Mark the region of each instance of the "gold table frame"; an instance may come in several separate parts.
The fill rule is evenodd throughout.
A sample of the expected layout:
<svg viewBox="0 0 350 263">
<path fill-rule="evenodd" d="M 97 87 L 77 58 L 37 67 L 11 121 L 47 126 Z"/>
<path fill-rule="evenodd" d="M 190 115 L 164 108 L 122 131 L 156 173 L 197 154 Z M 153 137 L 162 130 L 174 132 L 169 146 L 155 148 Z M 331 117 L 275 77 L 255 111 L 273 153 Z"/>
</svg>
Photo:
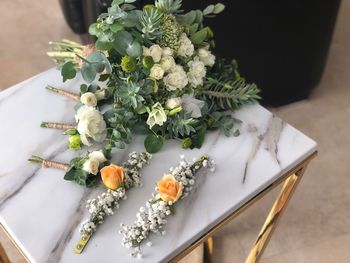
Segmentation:
<svg viewBox="0 0 350 263">
<path fill-rule="evenodd" d="M 282 187 L 274 202 L 272 207 L 266 219 L 254 244 L 249 253 L 245 263 L 258 263 L 277 225 L 282 213 L 285 209 L 294 192 L 303 176 L 310 161 L 317 155 L 317 151 L 316 151 L 293 168 L 284 174 L 274 182 L 268 186 L 249 200 L 238 209 L 224 219 L 206 233 L 199 238 L 176 256 L 169 261 L 172 262 L 177 262 L 180 260 L 200 245 L 204 243 L 205 250 L 209 257 L 206 261 L 210 261 L 213 251 L 213 240 L 212 236 L 220 230 L 233 219 L 245 211 L 245 210 L 258 201 L 268 193 L 279 185 L 284 182 Z M 23 252 L 3 226 L 0 223 L 0 230 L 6 233 L 6 234 L 26 261 L 30 262 L 27 256 Z M 0 262 L 5 263 L 10 263 L 10 262 L 3 248 L 0 243 Z"/>
</svg>

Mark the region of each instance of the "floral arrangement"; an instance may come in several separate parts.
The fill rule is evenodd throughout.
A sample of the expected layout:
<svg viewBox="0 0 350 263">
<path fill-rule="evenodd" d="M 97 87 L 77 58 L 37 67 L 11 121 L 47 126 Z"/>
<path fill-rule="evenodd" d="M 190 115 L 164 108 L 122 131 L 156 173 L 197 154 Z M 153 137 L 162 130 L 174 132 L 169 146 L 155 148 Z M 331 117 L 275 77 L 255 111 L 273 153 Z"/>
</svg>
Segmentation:
<svg viewBox="0 0 350 263">
<path fill-rule="evenodd" d="M 129 226 L 122 224 L 120 232 L 123 236 L 122 245 L 128 248 L 132 248 L 135 250 L 130 254 L 135 257 L 141 258 L 142 256 L 140 248 L 140 244 L 148 239 L 148 237 L 151 232 L 166 235 L 165 226 L 167 222 L 167 217 L 172 214 L 176 203 L 181 199 L 189 195 L 192 190 L 195 183 L 195 173 L 202 167 L 208 167 L 212 171 L 214 171 L 214 162 L 209 160 L 208 156 L 203 156 L 193 163 L 186 162 L 182 155 L 182 159 L 177 167 L 171 168 L 169 173 L 164 175 L 162 179 L 158 181 L 155 190 L 150 199 L 146 203 L 146 207 L 141 207 L 139 211 L 136 215 L 137 219 L 133 224 Z M 151 242 L 147 242 L 147 245 L 151 246 Z"/>
<path fill-rule="evenodd" d="M 133 152 L 129 154 L 129 159 L 127 162 L 123 163 L 121 167 L 111 164 L 102 168 L 101 173 L 103 181 L 108 190 L 95 198 L 87 201 L 86 207 L 91 216 L 81 224 L 80 230 L 81 240 L 89 240 L 91 236 L 96 230 L 98 225 L 102 224 L 106 216 L 110 216 L 114 214 L 113 210 L 118 208 L 120 200 L 124 200 L 127 198 L 126 193 L 127 190 L 133 187 L 138 187 L 142 185 L 141 180 L 141 175 L 140 171 L 144 165 L 148 163 L 151 155 L 147 153 L 139 153 Z M 74 250 L 75 252 L 80 253 L 84 247 L 79 241 Z"/>
<path fill-rule="evenodd" d="M 73 181 L 79 185 L 89 187 L 94 186 L 101 180 L 105 187 L 111 190 L 115 190 L 122 186 L 126 185 L 127 188 L 140 185 L 140 170 L 144 164 L 148 162 L 151 157 L 149 153 L 144 152 L 140 153 L 134 153 L 129 154 L 129 160 L 123 164 L 123 168 L 109 162 L 102 151 L 98 150 L 87 154 L 86 156 L 73 158 L 69 164 L 44 159 L 38 156 L 31 156 L 28 161 L 41 164 L 45 168 L 55 168 L 65 170 L 65 174 L 64 179 L 68 181 Z"/>
<path fill-rule="evenodd" d="M 69 139 L 69 148 L 78 149 L 83 145 L 89 146 L 95 143 L 106 143 L 105 150 L 109 152 L 114 148 L 123 148 L 131 141 L 132 133 L 143 133 L 147 135 L 144 142 L 146 150 L 151 153 L 159 151 L 167 139 L 180 139 L 183 148 L 200 148 L 208 130 L 219 129 L 227 136 L 239 136 L 238 125 L 240 121 L 232 117 L 232 111 L 237 110 L 243 105 L 257 101 L 259 91 L 255 84 L 248 83 L 239 75 L 236 61 L 228 63 L 223 59 L 215 57 L 211 50 L 215 46 L 214 35 L 211 29 L 204 24 L 204 19 L 214 17 L 225 9 L 223 4 L 210 5 L 202 11 L 197 9 L 186 13 L 181 9 L 181 0 L 156 0 L 154 5 L 146 5 L 141 11 L 131 4 L 136 0 L 114 0 L 107 13 L 101 14 L 95 23 L 90 26 L 89 31 L 97 39 L 95 44 L 84 46 L 68 40 L 51 42 L 53 50 L 47 53 L 57 63 L 64 81 L 75 78 L 78 70 L 87 84 L 80 85 L 80 94 L 75 94 L 52 87 L 48 89 L 78 101 L 77 105 L 76 124 L 43 123 L 42 127 L 65 129 Z M 107 106 L 105 110 L 101 111 L 102 106 Z"/>
</svg>

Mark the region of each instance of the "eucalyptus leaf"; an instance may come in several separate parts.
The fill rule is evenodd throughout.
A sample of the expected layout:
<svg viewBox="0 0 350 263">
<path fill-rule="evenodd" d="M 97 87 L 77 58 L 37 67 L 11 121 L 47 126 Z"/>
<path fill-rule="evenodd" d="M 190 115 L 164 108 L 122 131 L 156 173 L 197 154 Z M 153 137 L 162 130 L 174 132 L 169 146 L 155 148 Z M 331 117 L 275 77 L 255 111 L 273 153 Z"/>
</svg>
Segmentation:
<svg viewBox="0 0 350 263">
<path fill-rule="evenodd" d="M 164 142 L 164 138 L 160 136 L 156 136 L 155 134 L 149 134 L 145 139 L 144 143 L 145 149 L 146 147 L 147 152 L 151 153 L 155 153 L 159 151 L 163 146 Z"/>
<path fill-rule="evenodd" d="M 119 5 L 125 2 L 123 1 L 125 0 L 113 0 L 113 2 L 111 4 L 112 6 Z"/>
<path fill-rule="evenodd" d="M 133 42 L 133 38 L 131 34 L 129 32 L 125 31 L 120 31 L 115 34 L 114 44 L 114 48 L 122 55 L 124 55 L 126 54 L 126 50 Z"/>
<path fill-rule="evenodd" d="M 218 14 L 222 12 L 225 8 L 225 5 L 221 3 L 217 3 L 215 6 L 214 10 L 213 11 L 214 14 Z"/>
<path fill-rule="evenodd" d="M 108 50 L 112 49 L 113 45 L 113 43 L 111 42 L 105 42 L 98 40 L 97 40 L 95 44 L 97 49 L 100 50 L 104 51 L 108 51 Z"/>
<path fill-rule="evenodd" d="M 177 16 L 177 20 L 180 24 L 185 25 L 190 25 L 196 20 L 197 14 L 196 16 L 196 11 L 193 10 L 183 15 L 179 15 Z"/>
<path fill-rule="evenodd" d="M 203 10 L 203 15 L 207 15 L 213 13 L 215 8 L 216 7 L 212 4 L 208 6 Z"/>
<path fill-rule="evenodd" d="M 88 63 L 84 63 L 81 69 L 82 76 L 85 81 L 89 83 L 91 83 L 95 78 L 97 74 L 97 70 L 96 69 L 92 64 Z"/>
<path fill-rule="evenodd" d="M 72 61 L 68 61 L 62 66 L 61 70 L 61 74 L 63 78 L 63 82 L 64 82 L 69 79 L 73 79 L 76 75 L 76 71 L 74 63 Z"/>
<path fill-rule="evenodd" d="M 89 26 L 89 30 L 88 31 L 90 35 L 95 35 L 96 37 L 99 33 L 99 31 L 97 27 L 97 23 L 94 23 Z"/>
<path fill-rule="evenodd" d="M 129 56 L 135 57 L 139 57 L 140 56 L 142 52 L 142 48 L 140 44 L 136 41 L 135 40 L 132 44 L 127 47 L 126 52 Z"/>
<path fill-rule="evenodd" d="M 110 26 L 110 30 L 115 33 L 119 31 L 123 30 L 124 26 L 118 23 L 115 23 Z"/>
<path fill-rule="evenodd" d="M 191 36 L 191 39 L 192 43 L 197 45 L 200 44 L 206 39 L 208 31 L 207 32 L 207 28 L 204 28 L 202 29 Z"/>
</svg>

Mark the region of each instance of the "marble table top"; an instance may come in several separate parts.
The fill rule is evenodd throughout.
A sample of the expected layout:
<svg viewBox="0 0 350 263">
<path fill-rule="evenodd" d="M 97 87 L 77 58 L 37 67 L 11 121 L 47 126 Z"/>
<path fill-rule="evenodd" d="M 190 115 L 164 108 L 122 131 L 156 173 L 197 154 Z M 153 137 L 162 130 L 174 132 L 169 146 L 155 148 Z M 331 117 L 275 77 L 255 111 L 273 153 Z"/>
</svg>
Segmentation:
<svg viewBox="0 0 350 263">
<path fill-rule="evenodd" d="M 177 205 L 176 215 L 169 218 L 166 236 L 151 235 L 152 247 L 142 247 L 143 257 L 142 262 L 166 262 L 215 225 L 300 162 L 316 151 L 315 142 L 259 105 L 246 106 L 234 115 L 243 121 L 240 136 L 228 138 L 218 132 L 209 133 L 201 149 L 184 150 L 174 141 L 167 142 L 165 148 L 159 153 L 155 154 L 150 164 L 143 171 L 143 187 L 129 190 L 127 201 L 121 203 L 120 207 L 113 216 L 109 217 L 93 236 L 82 254 L 75 254 L 72 249 L 79 239 L 78 226 L 86 218 L 85 201 L 101 192 L 101 189 L 86 189 L 63 180 L 63 171 L 52 169 L 45 169 L 27 162 L 28 157 L 33 154 L 64 162 L 67 162 L 78 153 L 67 149 L 67 138 L 60 131 L 40 128 L 41 121 L 74 122 L 74 102 L 66 98 L 45 90 L 47 84 L 73 91 L 78 90 L 81 80 L 73 80 L 62 84 L 59 72 L 51 69 L 0 93 L 0 222 L 7 230 L 23 251 L 32 262 L 92 262 L 133 262 L 138 261 L 129 256 L 130 251 L 121 245 L 121 237 L 118 233 L 120 223 L 132 224 L 136 213 L 154 190 L 155 183 L 169 168 L 177 164 L 182 153 L 189 160 L 206 153 L 214 159 L 217 165 L 215 173 L 203 171 L 198 176 L 196 187 L 192 194 Z M 119 163 L 126 159 L 129 151 L 143 151 L 143 136 L 137 136 L 127 150 L 119 150 L 115 153 L 112 162 Z"/>
</svg>

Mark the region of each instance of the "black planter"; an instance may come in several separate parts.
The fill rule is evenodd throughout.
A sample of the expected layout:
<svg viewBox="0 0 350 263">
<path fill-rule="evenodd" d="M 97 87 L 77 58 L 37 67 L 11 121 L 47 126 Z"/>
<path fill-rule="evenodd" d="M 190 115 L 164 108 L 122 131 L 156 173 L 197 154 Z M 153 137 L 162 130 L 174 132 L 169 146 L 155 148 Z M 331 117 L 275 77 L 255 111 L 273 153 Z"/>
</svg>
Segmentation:
<svg viewBox="0 0 350 263">
<path fill-rule="evenodd" d="M 213 29 L 217 46 L 216 52 L 227 58 L 236 58 L 239 63 L 241 73 L 250 81 L 256 82 L 262 90 L 263 103 L 268 105 L 277 106 L 306 98 L 314 87 L 319 83 L 325 64 L 338 11 L 340 0 L 295 0 L 291 1 L 275 0 L 226 0 L 220 1 L 226 5 L 226 10 L 213 19 L 205 20 Z M 184 1 L 185 9 L 203 8 L 214 1 L 203 0 L 199 1 Z"/>
</svg>

